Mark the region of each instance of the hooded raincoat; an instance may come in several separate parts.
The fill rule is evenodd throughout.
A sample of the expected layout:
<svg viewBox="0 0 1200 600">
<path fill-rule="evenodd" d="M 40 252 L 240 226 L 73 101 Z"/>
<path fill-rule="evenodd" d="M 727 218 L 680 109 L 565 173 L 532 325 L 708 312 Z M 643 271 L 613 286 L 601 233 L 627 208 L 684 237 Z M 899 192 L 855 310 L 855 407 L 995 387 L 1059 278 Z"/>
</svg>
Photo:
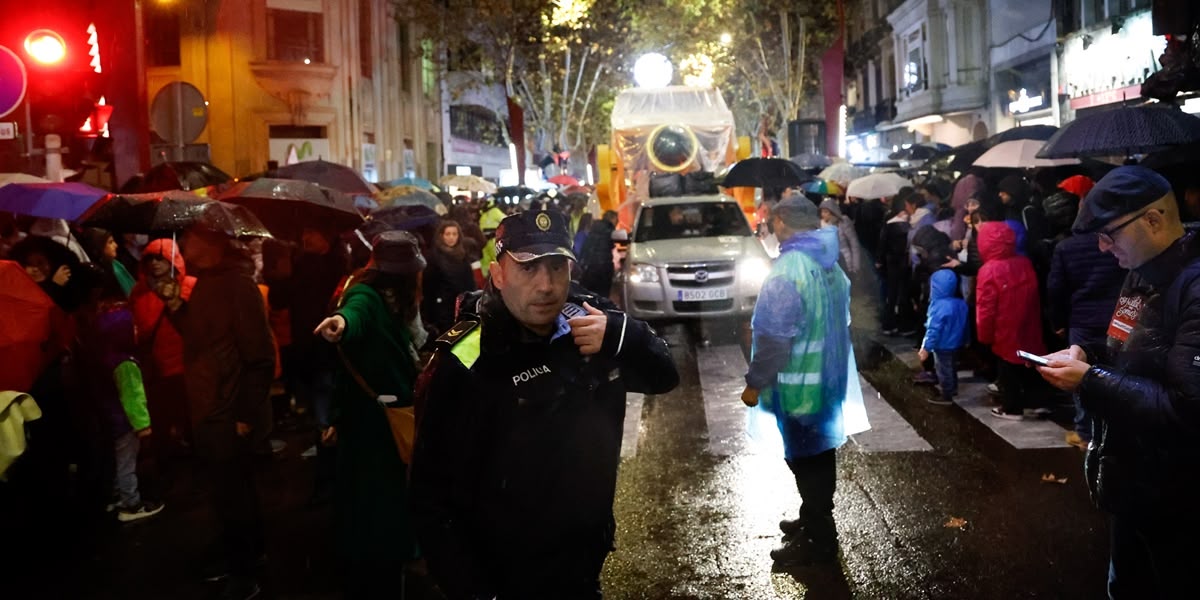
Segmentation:
<svg viewBox="0 0 1200 600">
<path fill-rule="evenodd" d="M 836 225 L 838 232 L 839 249 L 845 270 L 852 274 L 857 273 L 860 263 L 860 246 L 858 242 L 854 222 L 842 213 L 837 201 L 833 199 L 827 199 L 821 202 L 819 208 L 830 211 L 836 219 Z"/>
<path fill-rule="evenodd" d="M 1003 222 L 985 222 L 978 227 L 979 249 L 984 262 L 978 273 L 976 292 L 977 304 L 976 313 L 977 335 L 980 342 L 991 346 L 994 354 L 1012 364 L 1023 364 L 1023 360 L 1017 357 L 1016 352 L 1020 350 L 1040 355 L 1046 352 L 1041 333 L 1041 308 L 1036 274 L 1029 259 L 1016 253 L 1016 233 Z"/>
<path fill-rule="evenodd" d="M 184 353 L 183 340 L 175 326 L 166 316 L 164 303 L 151 287 L 143 269 L 139 269 L 137 282 L 130 293 L 130 302 L 137 330 L 138 344 L 143 351 L 148 350 L 157 376 L 167 377 L 184 374 Z M 150 242 L 143 251 L 143 256 L 159 255 L 169 260 L 174 260 L 175 278 L 180 282 L 181 296 L 184 301 L 189 300 L 196 281 L 195 277 L 188 276 L 182 256 L 171 239 L 157 239 Z"/>
<path fill-rule="evenodd" d="M 765 411 L 775 417 L 783 439 L 785 458 L 790 459 L 811 456 L 841 446 L 849 435 L 865 429 L 847 426 L 846 417 L 851 402 L 862 403 L 861 392 L 856 397 L 848 391 L 857 390 L 857 374 L 851 379 L 853 361 L 849 325 L 849 280 L 838 264 L 838 232 L 831 227 L 795 234 L 781 244 L 781 253 L 761 291 L 752 317 L 753 343 L 750 369 L 746 376 L 747 385 L 760 390 L 759 403 L 753 410 Z"/>
<path fill-rule="evenodd" d="M 951 269 L 940 269 L 933 273 L 930 280 L 930 303 L 927 314 L 926 331 L 922 347 L 929 351 L 953 351 L 965 346 L 968 315 L 968 307 L 965 301 L 957 297 L 958 276 Z"/>
</svg>

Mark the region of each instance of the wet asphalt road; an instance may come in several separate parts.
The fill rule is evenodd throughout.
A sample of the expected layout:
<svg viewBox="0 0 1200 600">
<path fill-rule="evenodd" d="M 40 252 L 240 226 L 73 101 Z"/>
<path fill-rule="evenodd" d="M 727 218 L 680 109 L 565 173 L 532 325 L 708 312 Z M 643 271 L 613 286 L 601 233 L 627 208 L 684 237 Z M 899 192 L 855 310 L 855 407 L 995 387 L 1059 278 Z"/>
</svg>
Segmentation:
<svg viewBox="0 0 1200 600">
<path fill-rule="evenodd" d="M 1103 598 L 1108 533 L 1103 516 L 1090 505 L 1081 476 L 1081 454 L 1077 449 L 1016 450 L 957 407 L 933 406 L 924 400 L 933 390 L 913 387 L 907 380 L 913 373 L 867 336 L 855 336 L 861 372 L 934 450 L 927 452 L 861 452 L 852 442 L 839 450 L 836 513 L 842 548 L 841 563 L 827 567 L 775 569 L 767 552 L 779 543 L 778 520 L 793 517 L 800 501 L 783 458 L 758 455 L 712 456 L 696 370 L 696 336 L 674 326 L 663 327 L 681 366 L 683 384 L 670 394 L 645 398 L 637 454 L 623 462 L 616 505 L 619 547 L 605 566 L 605 593 L 612 598 Z M 715 332 L 712 344 L 732 343 L 732 335 Z M 1068 480 L 1065 484 L 1041 482 L 1047 472 Z M 967 520 L 964 528 L 945 527 L 951 517 Z"/>
<path fill-rule="evenodd" d="M 668 395 L 644 397 L 636 408 L 637 442 L 622 463 L 615 507 L 618 525 L 617 549 L 604 568 L 606 598 L 692 599 L 849 598 L 1103 598 L 1107 539 L 1106 519 L 1090 505 L 1081 476 L 1081 452 L 1072 448 L 1018 451 L 958 407 L 933 406 L 924 401 L 933 392 L 909 384 L 910 371 L 871 336 L 871 320 L 857 317 L 856 348 L 861 372 L 932 451 L 867 452 L 852 442 L 839 450 L 836 517 L 842 541 L 841 562 L 832 566 L 778 570 L 767 554 L 779 541 L 778 520 L 793 515 L 800 502 L 783 458 L 737 450 L 728 454 L 714 451 L 705 410 L 720 400 L 702 389 L 696 360 L 706 334 L 711 348 L 737 345 L 728 323 L 713 323 L 701 333 L 679 325 L 662 326 L 678 362 L 683 384 Z M 21 547 L 28 563 L 16 598 L 208 598 L 216 591 L 195 576 L 212 539 L 212 520 L 186 461 L 166 494 L 168 509 L 156 519 L 122 527 L 56 499 L 27 499 L 48 515 L 8 526 L 8 552 Z M 264 461 L 260 483 L 268 526 L 267 598 L 339 598 L 337 561 L 331 553 L 328 507 L 308 505 L 313 465 L 298 455 L 310 444 L 302 431 L 283 434 L 290 445 L 281 456 Z M 411 581 L 406 598 L 436 597 Z M 1065 484 L 1041 482 L 1046 472 L 1068 479 Z M 944 526 L 952 517 L 966 520 L 963 528 Z M 724 387 L 741 390 L 735 376 Z M 735 392 L 725 400 L 741 404 Z"/>
</svg>

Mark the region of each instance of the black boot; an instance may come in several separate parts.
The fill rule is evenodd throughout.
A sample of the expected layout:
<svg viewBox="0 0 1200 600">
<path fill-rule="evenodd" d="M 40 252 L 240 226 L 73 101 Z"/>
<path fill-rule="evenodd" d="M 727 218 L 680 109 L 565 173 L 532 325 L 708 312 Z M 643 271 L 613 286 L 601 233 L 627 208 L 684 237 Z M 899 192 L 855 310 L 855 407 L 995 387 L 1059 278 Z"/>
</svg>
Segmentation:
<svg viewBox="0 0 1200 600">
<path fill-rule="evenodd" d="M 828 563 L 836 561 L 838 554 L 838 543 L 836 530 L 832 516 L 810 519 L 805 519 L 803 517 L 797 520 L 803 522 L 801 528 L 784 539 L 784 545 L 770 552 L 771 557 L 779 566 L 792 566 Z"/>
</svg>

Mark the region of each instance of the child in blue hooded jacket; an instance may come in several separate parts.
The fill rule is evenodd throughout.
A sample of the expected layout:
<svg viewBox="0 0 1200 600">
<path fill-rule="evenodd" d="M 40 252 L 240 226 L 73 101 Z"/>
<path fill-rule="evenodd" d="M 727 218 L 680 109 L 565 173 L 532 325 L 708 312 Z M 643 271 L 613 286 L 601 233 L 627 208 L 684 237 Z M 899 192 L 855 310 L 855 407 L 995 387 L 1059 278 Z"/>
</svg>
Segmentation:
<svg viewBox="0 0 1200 600">
<path fill-rule="evenodd" d="M 968 307 L 965 301 L 956 295 L 958 284 L 957 276 L 951 269 L 941 269 L 933 273 L 930 280 L 930 302 L 927 315 L 926 333 L 918 354 L 921 361 L 925 361 L 932 352 L 940 390 L 940 398 L 929 402 L 948 406 L 957 392 L 957 370 L 955 356 L 956 351 L 964 345 L 968 318 Z"/>
</svg>

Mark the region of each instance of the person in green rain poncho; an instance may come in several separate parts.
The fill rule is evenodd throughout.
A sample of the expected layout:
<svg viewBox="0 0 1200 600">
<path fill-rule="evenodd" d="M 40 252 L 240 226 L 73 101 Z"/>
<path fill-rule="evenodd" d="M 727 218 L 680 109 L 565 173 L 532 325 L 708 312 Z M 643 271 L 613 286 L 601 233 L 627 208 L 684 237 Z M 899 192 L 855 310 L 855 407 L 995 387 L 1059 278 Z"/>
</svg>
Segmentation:
<svg viewBox="0 0 1200 600">
<path fill-rule="evenodd" d="M 854 366 L 849 327 L 849 280 L 839 265 L 838 229 L 820 227 L 819 212 L 812 202 L 801 196 L 784 199 L 773 208 L 770 222 L 781 243 L 781 252 L 759 294 L 752 319 L 753 341 L 751 358 L 742 399 L 745 404 L 774 417 L 783 441 L 784 458 L 793 473 L 802 502 L 798 518 L 781 521 L 785 544 L 770 553 L 778 566 L 833 562 L 837 559 L 838 537 L 833 516 L 833 500 L 836 484 L 836 449 L 846 442 L 846 436 L 865 429 L 865 412 Z"/>
</svg>

